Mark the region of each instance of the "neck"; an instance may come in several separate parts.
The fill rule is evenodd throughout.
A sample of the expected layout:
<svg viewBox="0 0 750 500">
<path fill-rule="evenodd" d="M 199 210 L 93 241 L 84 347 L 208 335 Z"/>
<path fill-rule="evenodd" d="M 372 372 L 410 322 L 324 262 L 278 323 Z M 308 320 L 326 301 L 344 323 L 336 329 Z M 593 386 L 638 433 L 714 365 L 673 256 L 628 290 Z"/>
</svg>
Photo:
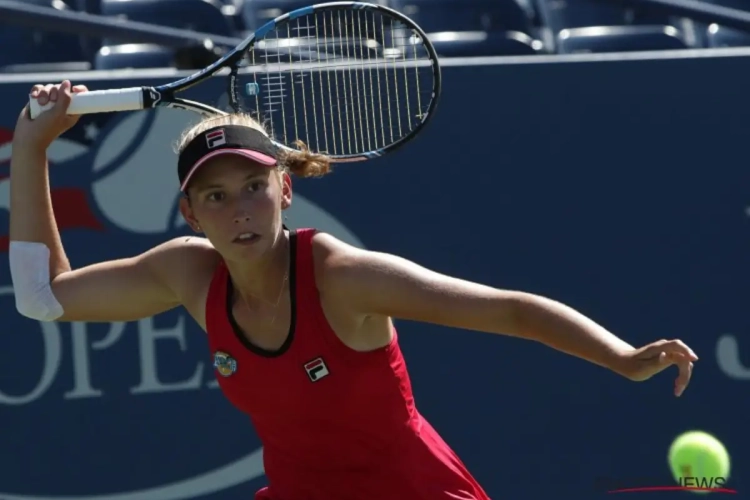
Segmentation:
<svg viewBox="0 0 750 500">
<path fill-rule="evenodd" d="M 251 262 L 226 262 L 227 267 L 235 289 L 248 304 L 253 302 L 276 303 L 287 285 L 287 281 L 291 256 L 290 251 L 290 241 L 286 231 L 282 230 L 271 248 L 262 258 Z"/>
</svg>

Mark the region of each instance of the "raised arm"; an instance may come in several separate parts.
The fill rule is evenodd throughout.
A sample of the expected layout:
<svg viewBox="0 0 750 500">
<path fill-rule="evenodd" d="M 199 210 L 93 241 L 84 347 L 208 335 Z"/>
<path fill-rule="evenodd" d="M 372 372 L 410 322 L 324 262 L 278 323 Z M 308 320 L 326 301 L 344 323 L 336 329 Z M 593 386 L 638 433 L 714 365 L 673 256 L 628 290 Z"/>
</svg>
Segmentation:
<svg viewBox="0 0 750 500">
<path fill-rule="evenodd" d="M 83 92 L 87 89 L 81 85 L 71 89 L 68 81 L 61 86 L 34 86 L 31 93 L 39 98 L 39 103 L 46 103 L 49 98 L 58 101 L 54 108 L 33 121 L 28 117 L 26 106 L 20 114 L 14 133 L 10 173 L 11 177 L 10 210 L 10 238 L 12 246 L 19 247 L 18 242 L 31 242 L 43 244 L 49 250 L 49 276 L 51 280 L 59 274 L 71 269 L 61 242 L 52 207 L 47 164 L 47 149 L 60 135 L 72 127 L 77 121 L 76 117 L 67 116 L 65 112 L 70 99 L 71 92 Z M 26 250 L 33 247 L 26 246 Z"/>
<path fill-rule="evenodd" d="M 72 90 L 83 92 L 85 87 L 72 88 L 67 81 L 58 86 L 35 86 L 31 93 L 38 95 L 41 105 L 49 99 L 57 102 L 53 108 L 32 122 L 24 111 L 19 118 L 14 136 L 11 166 L 10 250 L 9 256 L 17 309 L 25 316 L 43 321 L 126 321 L 150 316 L 177 306 L 181 303 L 183 286 L 180 280 L 187 274 L 184 269 L 201 256 L 201 243 L 187 244 L 179 240 L 170 241 L 136 257 L 100 263 L 72 271 L 64 250 L 55 220 L 50 194 L 46 150 L 57 137 L 75 124 L 76 119 L 65 114 Z"/>
</svg>

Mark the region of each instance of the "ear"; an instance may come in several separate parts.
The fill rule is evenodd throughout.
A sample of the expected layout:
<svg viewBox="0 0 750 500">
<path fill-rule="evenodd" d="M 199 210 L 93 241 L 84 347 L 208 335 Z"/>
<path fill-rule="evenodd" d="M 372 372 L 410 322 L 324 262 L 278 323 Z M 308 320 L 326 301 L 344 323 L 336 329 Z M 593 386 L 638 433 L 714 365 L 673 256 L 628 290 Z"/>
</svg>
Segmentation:
<svg viewBox="0 0 750 500">
<path fill-rule="evenodd" d="M 188 224 L 196 233 L 200 233 L 201 231 L 200 223 L 198 221 L 195 217 L 194 213 L 189 200 L 186 196 L 182 196 L 179 201 L 179 205 L 180 211 L 183 217 Z"/>
<path fill-rule="evenodd" d="M 292 183 L 291 176 L 286 172 L 282 174 L 281 182 L 282 192 L 281 206 L 282 210 L 286 210 L 291 206 L 292 200 Z"/>
</svg>

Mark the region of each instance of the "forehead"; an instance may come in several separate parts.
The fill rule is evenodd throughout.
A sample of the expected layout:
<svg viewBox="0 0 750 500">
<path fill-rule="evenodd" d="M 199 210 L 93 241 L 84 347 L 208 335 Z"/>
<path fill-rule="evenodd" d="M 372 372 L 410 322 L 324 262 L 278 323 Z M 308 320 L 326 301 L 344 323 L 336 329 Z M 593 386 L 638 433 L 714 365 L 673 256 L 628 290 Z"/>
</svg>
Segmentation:
<svg viewBox="0 0 750 500">
<path fill-rule="evenodd" d="M 223 178 L 232 178 L 238 176 L 246 177 L 252 175 L 268 175 L 274 168 L 262 165 L 246 157 L 236 154 L 222 154 L 208 160 L 196 171 L 191 183 L 196 186 L 221 180 Z"/>
</svg>

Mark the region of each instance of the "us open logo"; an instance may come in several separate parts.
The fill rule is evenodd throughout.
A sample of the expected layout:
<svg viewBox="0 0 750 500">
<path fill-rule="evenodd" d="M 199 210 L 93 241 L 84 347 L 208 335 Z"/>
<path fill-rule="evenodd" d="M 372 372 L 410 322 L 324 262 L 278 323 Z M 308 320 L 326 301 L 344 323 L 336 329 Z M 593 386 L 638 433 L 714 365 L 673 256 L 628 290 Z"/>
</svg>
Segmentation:
<svg viewBox="0 0 750 500">
<path fill-rule="evenodd" d="M 220 129 L 206 134 L 206 139 L 208 148 L 212 149 L 222 145 L 226 144 L 226 138 L 224 129 Z"/>
<path fill-rule="evenodd" d="M 316 382 L 330 374 L 329 370 L 323 359 L 319 357 L 305 364 L 304 367 L 309 377 L 312 382 Z"/>
</svg>

